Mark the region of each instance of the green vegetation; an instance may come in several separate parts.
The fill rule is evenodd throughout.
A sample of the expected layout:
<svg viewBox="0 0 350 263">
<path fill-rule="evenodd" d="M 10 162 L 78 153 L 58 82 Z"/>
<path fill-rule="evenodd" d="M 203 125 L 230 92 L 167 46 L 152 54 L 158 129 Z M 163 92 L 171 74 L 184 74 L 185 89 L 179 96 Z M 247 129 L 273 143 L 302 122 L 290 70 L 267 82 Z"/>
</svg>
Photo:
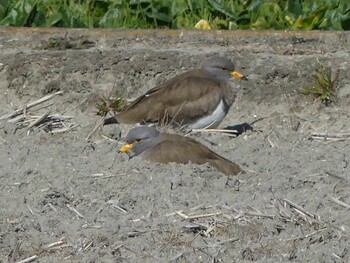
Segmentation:
<svg viewBox="0 0 350 263">
<path fill-rule="evenodd" d="M 108 112 L 112 111 L 113 112 L 119 112 L 123 111 L 126 107 L 128 102 L 127 101 L 127 100 L 122 98 L 118 96 L 118 94 L 113 95 L 115 96 L 108 96 L 110 97 L 104 96 L 98 96 L 98 98 L 97 99 L 92 101 L 92 105 L 96 107 L 98 111 L 97 115 L 105 116 Z"/>
<path fill-rule="evenodd" d="M 213 29 L 274 29 L 309 30 L 313 29 L 332 30 L 350 30 L 350 0 L 344 0 L 220 0 L 0 0 L 0 25 L 5 26 L 59 27 L 106 28 L 181 28 L 190 29 L 201 19 L 207 20 Z"/>
<path fill-rule="evenodd" d="M 337 88 L 338 84 L 338 77 L 339 73 L 338 71 L 332 76 L 331 68 L 326 66 L 318 61 L 317 61 L 315 66 L 314 73 L 312 77 L 311 85 L 303 88 L 299 91 L 303 94 L 308 95 L 313 95 L 315 98 L 319 99 L 327 106 L 332 102 L 334 102 L 335 98 L 335 92 Z"/>
</svg>

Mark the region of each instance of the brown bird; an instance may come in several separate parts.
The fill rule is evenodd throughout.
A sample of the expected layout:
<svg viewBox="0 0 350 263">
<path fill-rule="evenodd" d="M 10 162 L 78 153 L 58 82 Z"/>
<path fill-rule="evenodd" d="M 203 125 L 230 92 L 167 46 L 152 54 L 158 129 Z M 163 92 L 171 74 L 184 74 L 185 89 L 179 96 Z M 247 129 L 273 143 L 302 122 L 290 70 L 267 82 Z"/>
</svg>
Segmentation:
<svg viewBox="0 0 350 263">
<path fill-rule="evenodd" d="M 203 164 L 208 163 L 226 175 L 236 175 L 244 172 L 238 165 L 212 151 L 208 148 L 200 143 L 190 138 L 174 134 L 161 133 L 153 126 L 139 126 L 129 131 L 128 135 L 126 137 L 127 144 L 120 148 L 119 151 L 123 153 L 128 153 L 131 158 L 139 155 L 147 161 L 159 163 L 170 163 L 172 162 L 186 164 L 190 162 L 197 164 Z"/>
<path fill-rule="evenodd" d="M 226 58 L 218 57 L 214 57 L 204 62 L 201 68 L 189 71 L 177 76 L 150 90 L 132 102 L 124 111 L 119 113 L 114 117 L 106 119 L 104 125 L 115 123 L 134 124 L 139 123 L 143 124 L 148 123 L 171 123 L 177 125 L 185 125 L 188 129 L 203 128 L 214 128 L 223 120 L 234 101 L 236 96 L 236 90 L 229 85 L 228 80 L 232 77 L 247 80 L 247 78 L 236 71 L 233 62 Z"/>
</svg>

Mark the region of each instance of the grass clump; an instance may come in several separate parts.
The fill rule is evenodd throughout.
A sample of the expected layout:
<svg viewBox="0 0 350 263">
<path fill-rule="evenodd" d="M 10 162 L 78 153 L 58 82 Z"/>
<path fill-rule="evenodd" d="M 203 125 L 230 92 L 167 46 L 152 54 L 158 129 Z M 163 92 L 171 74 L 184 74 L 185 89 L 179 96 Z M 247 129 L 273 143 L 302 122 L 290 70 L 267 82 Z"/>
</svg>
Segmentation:
<svg viewBox="0 0 350 263">
<path fill-rule="evenodd" d="M 128 103 L 126 99 L 119 97 L 116 93 L 115 96 L 105 96 L 99 95 L 97 99 L 93 100 L 92 104 L 96 107 L 97 111 L 97 115 L 104 116 L 106 116 L 108 112 L 112 111 L 113 112 L 119 112 L 123 111 L 126 107 Z"/>
<path fill-rule="evenodd" d="M 326 106 L 328 106 L 335 101 L 335 92 L 337 88 L 338 84 L 338 79 L 339 71 L 336 71 L 333 77 L 331 67 L 327 66 L 323 64 L 319 61 L 317 61 L 315 67 L 310 86 L 307 86 L 301 89 L 300 92 L 305 95 L 313 95 L 316 99 L 320 99 Z"/>
</svg>

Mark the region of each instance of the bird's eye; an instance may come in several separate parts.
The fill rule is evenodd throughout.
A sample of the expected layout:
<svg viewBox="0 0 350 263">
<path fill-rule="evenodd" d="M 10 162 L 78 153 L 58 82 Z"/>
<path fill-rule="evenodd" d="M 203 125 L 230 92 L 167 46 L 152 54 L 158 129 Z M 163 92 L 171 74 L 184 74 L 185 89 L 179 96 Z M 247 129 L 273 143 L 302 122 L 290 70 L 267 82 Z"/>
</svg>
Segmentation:
<svg viewBox="0 0 350 263">
<path fill-rule="evenodd" d="M 228 70 L 224 67 L 221 67 L 222 70 Z"/>
<path fill-rule="evenodd" d="M 136 139 L 136 143 L 140 143 L 142 140 L 140 139 Z"/>
</svg>

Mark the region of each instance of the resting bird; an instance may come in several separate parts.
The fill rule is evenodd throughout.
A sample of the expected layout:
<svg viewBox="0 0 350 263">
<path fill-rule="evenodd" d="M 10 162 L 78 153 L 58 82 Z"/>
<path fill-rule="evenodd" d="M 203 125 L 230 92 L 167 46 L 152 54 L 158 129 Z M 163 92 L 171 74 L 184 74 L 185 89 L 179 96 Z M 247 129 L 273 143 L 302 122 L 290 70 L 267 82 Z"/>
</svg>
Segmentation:
<svg viewBox="0 0 350 263">
<path fill-rule="evenodd" d="M 212 151 L 207 147 L 196 141 L 190 138 L 174 134 L 161 133 L 153 126 L 139 126 L 129 131 L 128 135 L 126 137 L 127 144 L 120 148 L 119 152 L 128 153 L 131 158 L 140 155 L 142 158 L 151 162 L 162 163 L 169 163 L 173 162 L 177 163 L 186 164 L 190 162 L 201 165 L 207 163 L 214 167 L 218 170 L 227 175 L 236 175 L 244 172 L 238 165 Z"/>
<path fill-rule="evenodd" d="M 247 80 L 247 78 L 236 71 L 233 62 L 226 58 L 219 57 L 215 57 L 208 60 L 204 61 L 201 68 L 189 71 L 177 76 L 150 90 L 136 99 L 123 111 L 112 117 L 105 120 L 104 125 L 115 123 L 134 124 L 138 123 L 142 124 L 151 123 L 169 123 L 181 126 L 185 126 L 189 129 L 204 128 L 215 128 L 223 120 L 236 97 L 236 90 L 230 86 L 228 81 L 232 77 Z"/>
</svg>

